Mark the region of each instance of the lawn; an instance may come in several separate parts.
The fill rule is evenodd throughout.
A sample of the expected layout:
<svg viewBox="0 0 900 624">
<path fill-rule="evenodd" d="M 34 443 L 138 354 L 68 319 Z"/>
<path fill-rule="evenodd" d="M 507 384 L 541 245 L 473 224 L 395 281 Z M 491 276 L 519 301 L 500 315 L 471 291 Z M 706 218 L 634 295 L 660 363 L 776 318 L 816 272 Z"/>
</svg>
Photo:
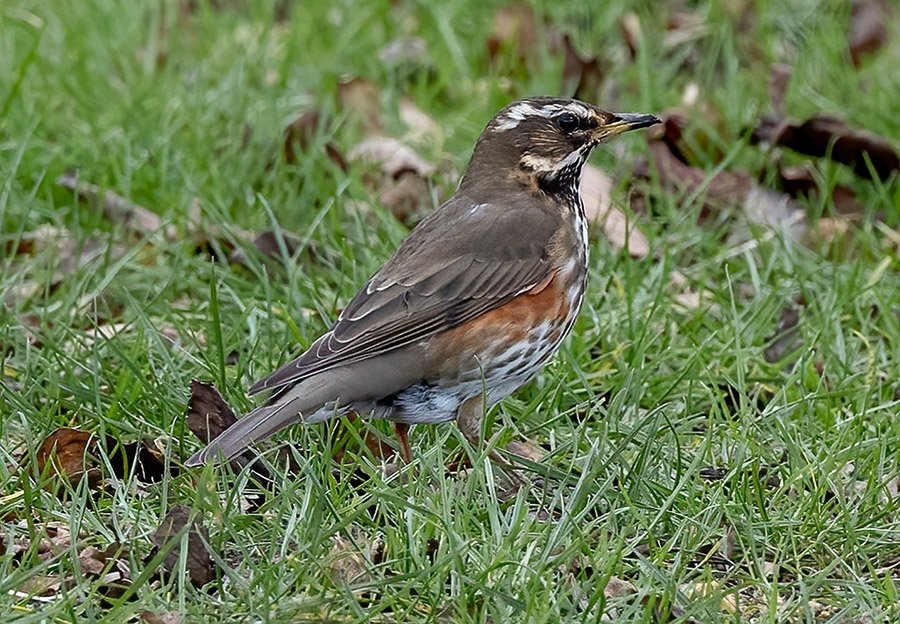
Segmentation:
<svg viewBox="0 0 900 624">
<path fill-rule="evenodd" d="M 470 0 L 289 3 L 285 0 L 11 0 L 0 5 L 0 617 L 3 622 L 131 621 L 524 622 L 889 622 L 900 621 L 900 198 L 896 160 L 900 133 L 900 11 L 861 1 L 854 18 L 844 2 L 550 2 L 504 6 Z M 591 172 L 612 202 L 589 196 L 608 220 L 592 228 L 589 290 L 573 335 L 542 375 L 487 414 L 485 446 L 472 449 L 451 425 L 412 429 L 413 465 L 398 465 L 386 423 L 344 420 L 286 431 L 288 465 L 270 451 L 268 472 L 224 467 L 183 470 L 180 464 L 201 445 L 185 423 L 194 379 L 213 385 L 238 414 L 255 405 L 245 389 L 313 341 L 421 217 L 451 195 L 482 126 L 507 102 L 532 94 L 576 95 L 612 110 L 664 114 L 665 130 L 630 134 L 596 151 Z M 837 115 L 855 135 L 847 157 L 833 137 L 798 124 L 822 114 Z M 378 156 L 386 136 L 413 150 L 401 166 Z M 487 454 L 493 448 L 506 454 L 527 483 L 519 489 Z"/>
</svg>

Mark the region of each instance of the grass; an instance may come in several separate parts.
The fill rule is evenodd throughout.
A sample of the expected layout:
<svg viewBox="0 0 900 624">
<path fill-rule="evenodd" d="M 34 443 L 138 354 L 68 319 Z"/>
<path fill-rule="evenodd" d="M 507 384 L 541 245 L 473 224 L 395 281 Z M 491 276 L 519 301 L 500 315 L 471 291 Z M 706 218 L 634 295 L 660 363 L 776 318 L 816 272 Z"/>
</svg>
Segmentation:
<svg viewBox="0 0 900 624">
<path fill-rule="evenodd" d="M 900 198 L 896 182 L 868 182 L 825 160 L 815 161 L 828 184 L 849 183 L 867 211 L 844 238 L 802 246 L 784 233 L 752 229 L 734 208 L 700 221 L 699 198 L 655 189 L 652 215 L 639 219 L 655 253 L 635 260 L 596 237 L 592 244 L 590 291 L 573 337 L 540 377 L 491 412 L 493 444 L 528 438 L 547 453 L 522 469 L 536 484 L 513 495 L 481 450 L 473 451 L 473 468 L 458 476 L 444 473 L 460 442 L 452 427 L 414 429 L 414 467 L 388 478 L 365 453 L 342 465 L 332 458 L 330 424 L 292 430 L 300 472 L 277 474 L 275 491 L 256 512 L 242 513 L 241 498 L 259 488 L 248 475 L 207 467 L 147 484 L 102 465 L 107 487 L 93 491 L 84 480 L 60 499 L 22 470 L 47 434 L 66 424 L 120 439 L 157 438 L 174 466 L 198 446 L 182 424 L 192 377 L 214 382 L 237 410 L 251 407 L 243 389 L 313 340 L 408 231 L 379 204 L 358 167 L 343 174 L 321 149 L 329 139 L 346 152 L 361 136 L 360 120 L 334 104 L 341 76 L 366 76 L 377 85 L 387 133 L 402 136 L 397 104 L 407 94 L 441 129 L 416 147 L 445 171 L 460 171 L 481 128 L 495 111 L 516 96 L 568 92 L 560 57 L 538 46 L 523 63 L 512 48 L 490 61 L 484 43 L 496 8 L 480 2 L 308 2 L 280 21 L 275 1 L 199 3 L 187 17 L 177 2 L 11 2 L 0 7 L 0 222 L 2 233 L 0 332 L 5 383 L 0 389 L 0 513 L 3 543 L 31 545 L 24 552 L 0 554 L 0 603 L 4 621 L 134 621 L 142 611 L 178 611 L 189 621 L 588 622 L 605 612 L 617 621 L 779 622 L 888 622 L 899 617 L 900 502 L 895 489 L 900 469 L 900 289 L 896 236 Z M 686 85 L 696 83 L 707 110 L 690 117 L 696 163 L 711 173 L 722 161 L 765 178 L 771 153 L 747 143 L 746 131 L 766 109 L 768 64 L 787 59 L 795 68 L 784 108 L 795 119 L 827 111 L 895 141 L 900 135 L 896 25 L 889 46 L 856 69 L 846 61 L 847 8 L 841 3 L 758 3 L 742 30 L 731 3 L 700 3 L 701 24 L 684 43 L 666 47 L 662 6 L 615 1 L 598 5 L 538 3 L 535 10 L 604 62 L 607 79 L 597 102 L 619 110 L 661 111 L 680 104 Z M 175 504 L 188 504 L 203 521 L 221 573 L 206 590 L 194 589 L 183 573 L 154 580 L 150 535 Z M 246 268 L 197 254 L 189 213 L 194 201 L 202 208 L 203 226 L 240 245 L 237 230 L 280 227 L 312 238 L 315 249 L 271 264 L 250 249 Z M 180 235 L 138 240 L 53 182 L 70 169 L 159 213 Z M 87 544 L 102 547 L 125 543 L 133 581 L 127 597 L 102 599 L 100 579 L 81 573 L 77 555 Z M 282 130 L 300 111 L 314 105 L 337 117 L 295 164 L 280 157 Z M 626 205 L 632 162 L 647 150 L 640 138 L 626 138 L 593 158 L 619 182 L 613 197 Z M 764 356 L 784 308 L 803 297 L 797 352 L 771 364 Z M 100 249 L 85 265 L 59 273 L 72 254 L 63 244 L 36 244 L 31 254 L 11 254 L 30 233 L 49 225 L 64 231 L 67 244 Z M 424 66 L 390 66 L 377 57 L 385 43 L 410 34 L 424 39 L 429 59 Z M 675 269 L 708 294 L 698 308 L 676 304 L 668 274 Z M 9 592 L 43 577 L 71 579 L 44 604 Z M 620 17 L 635 10 L 644 33 L 632 62 L 619 35 Z M 46 557 L 36 547 L 53 521 L 81 537 Z M 810 224 L 835 210 L 829 199 L 803 202 Z M 632 582 L 635 595 L 606 596 L 610 576 Z M 432 192 L 443 199 L 453 192 L 453 177 L 439 174 Z M 92 334 L 109 319 L 127 327 L 109 338 Z M 174 349 L 159 333 L 169 327 L 180 336 Z"/>
</svg>

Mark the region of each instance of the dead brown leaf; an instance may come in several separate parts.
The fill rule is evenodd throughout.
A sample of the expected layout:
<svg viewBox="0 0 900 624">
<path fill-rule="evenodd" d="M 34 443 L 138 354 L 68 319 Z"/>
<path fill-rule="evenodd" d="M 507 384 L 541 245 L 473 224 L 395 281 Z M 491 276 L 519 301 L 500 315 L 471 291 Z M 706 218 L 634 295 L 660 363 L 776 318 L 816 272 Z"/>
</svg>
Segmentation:
<svg viewBox="0 0 900 624">
<path fill-rule="evenodd" d="M 63 553 L 70 549 L 72 545 L 72 536 L 70 532 L 69 527 L 61 522 L 53 521 L 43 525 L 45 536 L 40 539 L 37 548 L 38 556 L 41 561 L 46 561 Z"/>
<path fill-rule="evenodd" d="M 433 206 L 429 192 L 429 186 L 426 180 L 419 175 L 407 172 L 402 174 L 396 179 L 389 179 L 385 181 L 379 196 L 380 203 L 391 211 L 396 218 L 407 225 L 412 225 L 416 222 Z"/>
<path fill-rule="evenodd" d="M 202 443 L 207 444 L 218 436 L 226 429 L 237 421 L 235 413 L 218 392 L 213 385 L 194 379 L 191 383 L 191 393 L 186 416 L 186 423 L 189 429 Z"/>
<path fill-rule="evenodd" d="M 106 442 L 106 451 L 114 475 L 120 479 L 127 478 L 133 472 L 136 478 L 143 483 L 152 483 L 159 482 L 167 472 L 164 454 L 164 450 L 152 441 L 145 439 L 133 442 L 121 442 L 107 435 Z M 177 467 L 172 467 L 172 473 L 177 474 Z"/>
<path fill-rule="evenodd" d="M 168 550 L 162 562 L 162 567 L 165 572 L 170 574 L 175 572 L 179 566 L 183 545 L 183 535 L 188 532 L 185 573 L 195 587 L 202 587 L 215 579 L 214 564 L 206 545 L 208 541 L 208 531 L 195 519 L 191 519 L 191 509 L 184 505 L 177 505 L 171 509 L 151 538 L 154 548 L 148 558 L 152 559 L 159 551 Z"/>
<path fill-rule="evenodd" d="M 834 217 L 821 217 L 815 222 L 806 234 L 806 241 L 809 247 L 815 248 L 821 245 L 830 245 L 842 241 L 852 228 L 852 219 L 844 216 L 836 216 Z"/>
<path fill-rule="evenodd" d="M 41 575 L 36 575 L 31 577 L 17 587 L 16 595 L 21 598 L 44 597 L 52 596 L 58 593 L 62 584 L 61 576 Z"/>
<path fill-rule="evenodd" d="M 816 157 L 828 157 L 837 162 L 850 166 L 858 176 L 868 179 L 872 179 L 872 171 L 880 180 L 886 180 L 900 170 L 900 155 L 887 139 L 865 130 L 851 127 L 836 116 L 821 114 L 799 123 L 773 117 L 762 117 L 752 135 L 752 141 L 788 148 L 800 153 Z M 871 172 L 867 161 L 871 161 Z"/>
<path fill-rule="evenodd" d="M 788 166 L 782 165 L 778 166 L 778 176 L 780 187 L 792 197 L 819 198 L 825 191 L 826 182 L 823 176 L 817 173 L 810 164 Z M 865 211 L 864 206 L 857 200 L 855 192 L 850 188 L 841 184 L 835 184 L 831 193 L 831 200 L 838 215 L 862 215 Z"/>
<path fill-rule="evenodd" d="M 44 254 L 54 261 L 50 267 L 53 271 L 48 275 L 40 271 L 36 272 L 22 271 L 20 275 L 22 281 L 6 289 L 2 294 L 2 301 L 7 307 L 14 308 L 20 303 L 34 298 L 52 295 L 68 277 L 91 263 L 107 256 L 111 262 L 120 258 L 128 251 L 125 246 L 112 244 L 107 240 L 92 236 L 77 241 L 69 231 L 46 223 L 32 232 L 23 233 L 19 247 L 31 254 Z"/>
<path fill-rule="evenodd" d="M 377 164 L 384 174 L 395 179 L 404 173 L 413 173 L 426 178 L 434 174 L 437 169 L 435 165 L 422 158 L 415 150 L 396 139 L 384 136 L 376 136 L 364 140 L 351 150 L 349 157 L 352 161 L 363 161 Z"/>
<path fill-rule="evenodd" d="M 121 224 L 127 229 L 146 234 L 155 232 L 162 228 L 163 223 L 158 215 L 145 208 L 110 190 L 103 192 L 99 186 L 85 182 L 79 181 L 77 175 L 72 173 L 68 173 L 57 178 L 56 183 L 60 186 L 74 192 L 80 200 L 92 205 L 101 207 L 106 218 L 110 220 Z"/>
<path fill-rule="evenodd" d="M 770 106 L 774 114 L 778 116 L 783 116 L 785 98 L 792 74 L 792 66 L 785 63 L 776 63 L 771 66 L 768 79 L 768 93 Z"/>
<path fill-rule="evenodd" d="M 90 486 L 94 487 L 99 481 L 101 477 L 100 469 L 90 463 L 88 459 L 89 453 L 95 452 L 97 443 L 95 436 L 89 432 L 70 428 L 60 428 L 53 432 L 44 439 L 35 455 L 37 473 L 41 475 L 47 474 L 61 477 L 75 485 L 82 476 L 87 473 Z"/>
<path fill-rule="evenodd" d="M 682 586 L 682 591 L 691 599 L 699 599 L 722 594 L 719 606 L 720 612 L 732 614 L 737 610 L 735 593 L 725 593 L 720 583 L 713 581 L 699 581 Z"/>
<path fill-rule="evenodd" d="M 537 35 L 536 20 L 533 8 L 529 4 L 522 2 L 515 2 L 499 8 L 494 15 L 491 34 L 487 37 L 486 44 L 489 58 L 494 62 L 503 50 L 514 50 L 520 63 L 524 62 L 532 53 L 537 43 Z"/>
<path fill-rule="evenodd" d="M 46 437 L 36 453 L 36 467 L 38 474 L 48 474 L 63 478 L 74 486 L 83 474 L 87 474 L 89 487 L 94 488 L 98 486 L 102 477 L 102 471 L 96 456 L 100 449 L 100 441 L 94 434 L 81 430 L 69 428 L 59 428 Z M 121 442 L 108 435 L 103 441 L 103 450 L 107 456 L 114 476 L 121 479 L 129 476 L 133 471 L 139 481 L 146 483 L 159 481 L 165 473 L 165 463 L 161 453 L 153 448 L 150 443 L 144 440 L 126 443 Z"/>
<path fill-rule="evenodd" d="M 540 463 L 546 455 L 546 450 L 539 446 L 528 440 L 513 440 L 506 444 L 506 451 L 535 463 Z"/>
<path fill-rule="evenodd" d="M 236 414 L 212 384 L 193 379 L 191 383 L 191 393 L 185 418 L 188 428 L 203 444 L 207 444 L 237 421 Z M 249 464 L 251 471 L 259 480 L 262 485 L 270 487 L 274 485 L 271 474 L 255 451 L 249 448 L 228 463 L 236 473 Z M 280 457 L 290 465 L 290 453 L 285 450 Z M 261 503 L 261 499 L 254 499 L 249 502 L 251 508 Z"/>
<path fill-rule="evenodd" d="M 612 205 L 611 194 L 613 183 L 610 177 L 598 167 L 587 163 L 583 168 L 581 183 L 581 195 L 589 224 L 601 227 L 607 240 L 614 248 L 627 250 L 632 257 L 646 257 L 650 251 L 649 239 L 633 224 L 633 220 L 630 224 L 624 212 Z"/>
<path fill-rule="evenodd" d="M 423 158 L 414 150 L 396 139 L 381 136 L 365 139 L 350 152 L 350 159 L 377 166 L 379 172 L 377 176 L 367 178 L 368 185 L 379 192 L 379 199 L 397 218 L 409 224 L 433 206 L 429 188 L 428 179 L 436 173 L 437 167 Z"/>
<path fill-rule="evenodd" d="M 173 611 L 158 613 L 147 611 L 143 611 L 140 615 L 141 621 L 147 624 L 181 624 L 183 620 L 182 616 L 179 612 Z"/>
<path fill-rule="evenodd" d="M 794 353 L 802 346 L 802 334 L 798 326 L 804 301 L 802 297 L 797 297 L 793 302 L 782 310 L 775 331 L 767 340 L 769 344 L 764 351 L 764 358 L 769 363 L 781 362 L 785 357 Z"/>
<path fill-rule="evenodd" d="M 290 164 L 297 161 L 299 157 L 299 152 L 307 152 L 313 144 L 314 139 L 322 127 L 321 113 L 317 110 L 310 110 L 303 113 L 286 127 L 283 136 L 283 150 L 285 161 Z M 333 142 L 327 141 L 324 147 L 330 160 L 343 171 L 347 171 L 347 163 L 343 155 Z"/>
<path fill-rule="evenodd" d="M 851 5 L 850 26 L 848 38 L 848 46 L 852 63 L 856 66 L 860 65 L 864 57 L 872 54 L 883 47 L 886 43 L 888 38 L 888 31 L 886 26 L 889 22 L 890 8 L 885 0 L 852 0 Z"/>
<path fill-rule="evenodd" d="M 673 271 L 670 275 L 670 284 L 676 292 L 673 298 L 678 304 L 687 309 L 696 309 L 700 307 L 703 302 L 711 300 L 713 296 L 711 292 L 705 289 L 695 290 L 691 288 L 688 278 L 682 273 L 678 271 Z"/>
<path fill-rule="evenodd" d="M 689 165 L 682 149 L 683 119 L 678 113 L 666 116 L 666 120 L 662 127 L 648 134 L 651 159 L 662 188 L 692 197 L 696 196 L 702 203 L 700 218 L 704 219 L 726 207 L 740 207 L 748 221 L 775 228 L 786 228 L 791 237 L 798 240 L 803 236 L 806 230 L 805 212 L 788 195 L 757 186 L 749 174 L 744 171 L 722 170 L 712 175 L 703 169 Z M 633 174 L 638 178 L 650 178 L 649 164 L 638 161 Z M 748 234 L 736 230 L 735 234 L 739 239 L 749 238 Z"/>
<path fill-rule="evenodd" d="M 606 598 L 616 598 L 625 596 L 635 594 L 637 590 L 631 582 L 612 576 L 608 580 L 604 590 L 604 594 Z"/>
<path fill-rule="evenodd" d="M 78 565 L 82 575 L 102 580 L 100 590 L 105 597 L 114 598 L 121 596 L 126 590 L 131 580 L 131 571 L 122 546 L 114 542 L 102 551 L 91 545 L 81 550 L 78 555 Z"/>
<path fill-rule="evenodd" d="M 252 245 L 263 257 L 274 260 L 282 260 L 282 251 L 281 242 L 284 246 L 284 252 L 288 257 L 292 257 L 301 249 L 309 249 L 314 251 L 317 246 L 315 241 L 310 240 L 306 241 L 296 234 L 283 230 L 276 232 L 272 230 L 265 230 L 258 233 L 252 240 Z M 246 250 L 242 248 L 235 248 L 228 256 L 229 261 L 240 266 L 249 266 L 249 260 Z"/>
<path fill-rule="evenodd" d="M 703 200 L 704 209 L 701 218 L 714 213 L 724 206 L 740 205 L 753 185 L 752 179 L 747 172 L 722 170 L 711 177 L 705 170 L 687 165 L 675 155 L 664 140 L 651 140 L 650 145 L 651 159 L 656 169 L 662 188 L 687 193 L 699 193 Z M 635 173 L 640 177 L 649 174 L 639 166 Z"/>
<path fill-rule="evenodd" d="M 380 96 L 379 89 L 375 83 L 365 78 L 355 77 L 341 82 L 337 86 L 337 94 L 338 102 L 342 110 L 348 113 L 360 123 L 360 129 L 364 137 L 382 134 L 384 125 L 381 117 Z"/>
<path fill-rule="evenodd" d="M 327 562 L 330 579 L 334 585 L 341 587 L 360 583 L 372 577 L 369 571 L 369 560 L 375 565 L 382 560 L 384 555 L 384 542 L 378 537 L 373 538 L 361 533 L 352 540 L 339 536 L 332 537 L 332 546 L 329 553 Z"/>
<path fill-rule="evenodd" d="M 564 34 L 562 38 L 563 64 L 563 83 L 570 87 L 570 91 L 577 98 L 587 101 L 595 101 L 600 93 L 604 78 L 604 72 L 600 58 L 583 55 L 576 50 L 569 34 Z"/>
<path fill-rule="evenodd" d="M 418 107 L 408 96 L 404 96 L 399 103 L 399 115 L 401 120 L 408 130 L 407 136 L 410 140 L 418 143 L 435 142 L 437 138 L 442 136 L 442 131 L 440 126 L 425 112 Z"/>
<path fill-rule="evenodd" d="M 642 37 L 640 18 L 633 12 L 626 12 L 621 18 L 619 22 L 619 28 L 621 36 L 628 52 L 629 61 L 634 62 L 637 56 L 637 53 Z"/>
</svg>

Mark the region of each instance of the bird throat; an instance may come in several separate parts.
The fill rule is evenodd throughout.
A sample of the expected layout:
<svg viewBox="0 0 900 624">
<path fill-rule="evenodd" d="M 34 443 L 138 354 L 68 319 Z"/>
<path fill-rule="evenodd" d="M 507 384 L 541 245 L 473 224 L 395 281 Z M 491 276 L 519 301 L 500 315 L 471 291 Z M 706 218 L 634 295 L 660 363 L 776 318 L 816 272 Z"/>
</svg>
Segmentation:
<svg viewBox="0 0 900 624">
<path fill-rule="evenodd" d="M 547 195 L 571 210 L 582 209 L 580 199 L 580 184 L 583 167 L 591 150 L 585 149 L 574 152 L 556 167 L 550 170 L 534 170 L 531 174 L 534 180 L 533 187 Z"/>
</svg>

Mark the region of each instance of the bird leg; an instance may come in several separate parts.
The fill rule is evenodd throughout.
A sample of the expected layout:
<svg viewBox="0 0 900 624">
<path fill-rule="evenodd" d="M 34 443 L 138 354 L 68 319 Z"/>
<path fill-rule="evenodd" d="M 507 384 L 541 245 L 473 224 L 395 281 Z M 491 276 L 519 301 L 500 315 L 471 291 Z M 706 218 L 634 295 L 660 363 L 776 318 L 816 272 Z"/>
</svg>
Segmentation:
<svg viewBox="0 0 900 624">
<path fill-rule="evenodd" d="M 483 396 L 475 396 L 464 401 L 458 408 L 456 422 L 461 433 L 474 448 L 478 449 L 481 439 L 481 430 L 484 411 Z M 504 468 L 510 480 L 514 485 L 519 486 L 523 484 L 524 480 L 517 470 L 495 450 L 491 450 L 488 455 L 491 460 Z"/>
<path fill-rule="evenodd" d="M 400 454 L 405 463 L 408 464 L 412 463 L 412 453 L 408 438 L 408 434 L 410 426 L 408 423 L 396 422 L 393 425 L 400 442 Z"/>
<path fill-rule="evenodd" d="M 473 447 L 477 448 L 480 441 L 483 412 L 483 400 L 481 396 L 471 397 L 460 404 L 457 410 L 456 423 L 459 430 L 466 439 Z"/>
</svg>

